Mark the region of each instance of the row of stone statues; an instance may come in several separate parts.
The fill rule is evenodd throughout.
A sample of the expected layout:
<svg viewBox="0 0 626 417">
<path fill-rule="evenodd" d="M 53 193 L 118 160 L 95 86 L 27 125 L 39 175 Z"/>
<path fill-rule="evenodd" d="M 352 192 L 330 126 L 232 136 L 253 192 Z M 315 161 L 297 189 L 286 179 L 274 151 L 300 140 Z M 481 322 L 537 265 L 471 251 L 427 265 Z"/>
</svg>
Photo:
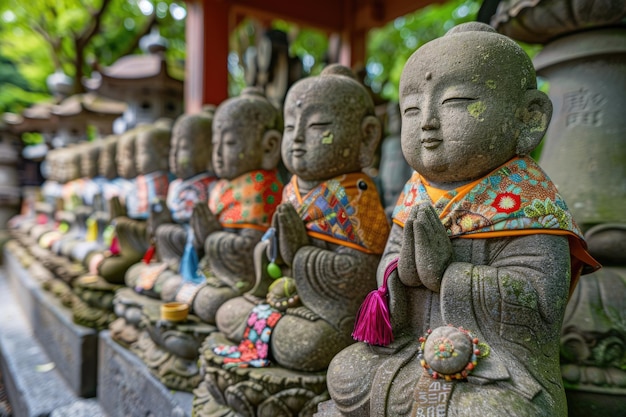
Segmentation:
<svg viewBox="0 0 626 417">
<path fill-rule="evenodd" d="M 169 388 L 194 391 L 194 416 L 380 415 L 517 416 L 566 416 L 567 410 L 559 366 L 559 337 L 565 306 L 579 276 L 600 267 L 586 251 L 582 236 L 551 180 L 527 155 L 540 143 L 553 111 L 548 96 L 537 90 L 533 64 L 517 44 L 485 25 L 472 23 L 453 28 L 447 35 L 420 48 L 407 62 L 400 83 L 401 149 L 414 174 L 406 182 L 389 221 L 375 182 L 363 170 L 372 164 L 382 131 L 369 94 L 346 67 L 335 65 L 290 87 L 282 114 L 253 87 L 207 111 L 137 128 L 120 136 L 54 152 L 49 156 L 50 174 L 39 216 L 15 222 L 16 236 L 28 236 L 61 259 L 49 265 L 71 290 L 68 299 L 78 323 L 110 329 L 113 338 L 136 353 Z M 281 160 L 290 175 L 280 175 Z"/>
</svg>

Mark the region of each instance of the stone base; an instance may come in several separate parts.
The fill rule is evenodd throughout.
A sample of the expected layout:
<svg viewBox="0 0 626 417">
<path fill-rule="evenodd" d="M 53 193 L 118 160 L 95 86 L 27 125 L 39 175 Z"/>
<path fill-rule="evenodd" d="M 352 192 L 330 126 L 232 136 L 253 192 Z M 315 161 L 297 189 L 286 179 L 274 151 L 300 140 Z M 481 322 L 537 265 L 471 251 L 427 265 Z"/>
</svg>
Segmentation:
<svg viewBox="0 0 626 417">
<path fill-rule="evenodd" d="M 158 345 L 153 341 L 147 331 L 144 330 L 140 332 L 137 342 L 132 345 L 129 350 L 137 356 L 157 379 L 167 388 L 172 390 L 189 392 L 190 393 L 197 387 L 200 381 L 200 377 L 197 357 L 193 360 L 175 356 Z"/>
<path fill-rule="evenodd" d="M 153 376 L 144 363 L 134 354 L 111 339 L 109 331 L 102 331 L 100 335 L 100 366 L 98 392 L 98 399 L 104 410 L 109 416 L 187 417 L 191 415 L 192 394 L 183 392 L 171 391 Z"/>
<path fill-rule="evenodd" d="M 62 305 L 60 301 L 42 289 L 17 260 L 10 251 L 5 251 L 4 256 L 8 280 L 25 313 L 26 318 L 33 330 L 36 337 L 45 349 L 47 354 L 73 391 L 80 397 L 92 397 L 96 395 L 97 370 L 97 331 L 77 325 L 73 321 L 71 311 Z"/>
<path fill-rule="evenodd" d="M 312 417 L 317 412 L 318 404 L 326 402 L 330 399 L 326 385 L 326 372 L 314 373 L 298 372 L 275 366 L 260 368 L 223 368 L 223 357 L 213 353 L 211 347 L 220 344 L 231 344 L 222 334 L 218 332 L 208 336 L 201 348 L 200 362 L 204 378 L 194 393 L 193 415 L 197 417 L 287 417 L 291 416 Z"/>
<path fill-rule="evenodd" d="M 55 363 L 36 339 L 24 310 L 19 304 L 19 298 L 10 290 L 6 274 L 0 270 L 0 304 L 2 308 L 2 318 L 0 322 L 0 366 L 7 394 L 12 407 L 13 415 L 17 417 L 38 417 L 42 416 L 65 417 L 104 417 L 96 401 L 79 399 L 61 374 Z M 88 411 L 83 407 L 81 413 L 81 405 L 88 404 Z M 72 409 L 72 414 L 66 411 Z"/>
</svg>

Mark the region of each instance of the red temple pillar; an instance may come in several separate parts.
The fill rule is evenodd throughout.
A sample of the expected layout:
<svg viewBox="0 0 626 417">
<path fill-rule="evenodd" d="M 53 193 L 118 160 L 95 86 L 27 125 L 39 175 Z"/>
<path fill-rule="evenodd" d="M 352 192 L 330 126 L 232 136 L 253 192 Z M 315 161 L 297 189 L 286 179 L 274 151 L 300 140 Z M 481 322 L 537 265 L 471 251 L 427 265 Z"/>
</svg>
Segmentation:
<svg viewBox="0 0 626 417">
<path fill-rule="evenodd" d="M 199 112 L 204 104 L 219 104 L 228 97 L 228 73 L 227 62 L 229 49 L 228 45 L 229 35 L 229 7 L 227 2 L 216 0 L 187 0 L 186 41 L 187 45 L 186 62 L 185 96 L 185 112 L 190 113 Z"/>
</svg>

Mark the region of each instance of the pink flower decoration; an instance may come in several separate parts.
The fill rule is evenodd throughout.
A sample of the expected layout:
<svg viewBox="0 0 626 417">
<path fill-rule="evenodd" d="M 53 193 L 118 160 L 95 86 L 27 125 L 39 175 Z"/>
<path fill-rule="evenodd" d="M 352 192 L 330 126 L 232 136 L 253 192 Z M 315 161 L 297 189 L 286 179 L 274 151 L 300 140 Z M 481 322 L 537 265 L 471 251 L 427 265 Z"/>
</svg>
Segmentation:
<svg viewBox="0 0 626 417">
<path fill-rule="evenodd" d="M 268 354 L 268 344 L 260 341 L 259 340 L 256 344 L 257 356 L 259 359 L 263 359 L 267 358 Z"/>
<path fill-rule="evenodd" d="M 253 312 L 249 315 L 247 323 L 248 326 L 252 326 L 256 323 L 257 319 L 257 315 L 256 312 Z"/>
</svg>

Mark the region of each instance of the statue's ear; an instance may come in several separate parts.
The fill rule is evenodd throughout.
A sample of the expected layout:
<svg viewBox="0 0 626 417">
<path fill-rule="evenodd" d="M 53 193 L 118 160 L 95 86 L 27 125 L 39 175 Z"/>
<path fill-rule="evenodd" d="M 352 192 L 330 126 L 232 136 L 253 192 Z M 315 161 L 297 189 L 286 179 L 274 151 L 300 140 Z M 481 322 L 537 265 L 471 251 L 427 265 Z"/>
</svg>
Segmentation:
<svg viewBox="0 0 626 417">
<path fill-rule="evenodd" d="M 375 152 L 381 137 L 382 129 L 380 121 L 377 117 L 370 115 L 364 117 L 361 123 L 362 141 L 359 152 L 359 161 L 362 168 L 367 167 L 372 164 Z"/>
<path fill-rule="evenodd" d="M 538 90 L 528 90 L 524 92 L 523 105 L 518 111 L 516 115 L 520 128 L 520 132 L 517 143 L 517 154 L 520 156 L 528 155 L 541 141 L 548 127 L 552 114 L 552 103 L 546 94 Z"/>
<path fill-rule="evenodd" d="M 270 170 L 276 168 L 280 160 L 281 154 L 280 152 L 282 135 L 278 130 L 270 129 L 263 134 L 261 149 L 263 153 L 261 168 L 265 170 Z"/>
</svg>

